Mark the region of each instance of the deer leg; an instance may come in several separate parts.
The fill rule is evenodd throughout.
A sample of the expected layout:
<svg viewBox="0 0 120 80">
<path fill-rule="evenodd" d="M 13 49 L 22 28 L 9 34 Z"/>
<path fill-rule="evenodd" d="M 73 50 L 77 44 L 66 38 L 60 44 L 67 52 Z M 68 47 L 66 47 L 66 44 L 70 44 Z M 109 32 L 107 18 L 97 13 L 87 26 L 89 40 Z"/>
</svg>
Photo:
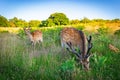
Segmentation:
<svg viewBox="0 0 120 80">
<path fill-rule="evenodd" d="M 34 43 L 35 42 L 31 41 L 31 44 L 34 45 Z"/>
</svg>

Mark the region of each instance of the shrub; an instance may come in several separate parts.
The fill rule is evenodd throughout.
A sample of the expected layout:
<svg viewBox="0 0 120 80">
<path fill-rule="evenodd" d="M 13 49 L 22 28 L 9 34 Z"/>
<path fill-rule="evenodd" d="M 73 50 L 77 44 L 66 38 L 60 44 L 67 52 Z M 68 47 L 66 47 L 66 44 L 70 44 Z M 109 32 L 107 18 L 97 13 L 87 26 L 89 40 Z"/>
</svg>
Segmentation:
<svg viewBox="0 0 120 80">
<path fill-rule="evenodd" d="M 9 31 L 3 30 L 5 31 L 0 31 L 0 33 L 9 33 Z"/>
<path fill-rule="evenodd" d="M 20 38 L 25 39 L 25 34 L 24 30 L 20 29 L 18 32 L 18 34 L 17 34 Z"/>
<path fill-rule="evenodd" d="M 106 27 L 101 27 L 98 29 L 97 30 L 100 34 L 104 34 L 108 33 L 108 28 Z"/>
<path fill-rule="evenodd" d="M 114 34 L 116 35 L 120 35 L 120 29 L 118 30 L 116 30 Z"/>
<path fill-rule="evenodd" d="M 92 58 L 94 61 L 94 66 L 95 64 L 94 69 L 98 70 L 104 66 L 107 59 L 107 57 L 103 56 L 99 56 L 96 54 L 94 54 Z"/>
<path fill-rule="evenodd" d="M 67 60 L 61 64 L 60 68 L 59 69 L 60 75 L 62 79 L 67 80 L 74 78 L 73 77 L 73 76 L 75 69 L 75 62 L 74 58 Z"/>
</svg>

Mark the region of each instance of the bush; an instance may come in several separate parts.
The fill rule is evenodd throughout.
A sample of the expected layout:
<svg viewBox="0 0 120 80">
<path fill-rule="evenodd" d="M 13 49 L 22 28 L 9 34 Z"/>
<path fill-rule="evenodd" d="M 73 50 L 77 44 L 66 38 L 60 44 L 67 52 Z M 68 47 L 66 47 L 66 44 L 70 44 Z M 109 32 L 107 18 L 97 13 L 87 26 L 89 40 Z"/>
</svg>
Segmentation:
<svg viewBox="0 0 120 80">
<path fill-rule="evenodd" d="M 94 54 L 92 58 L 94 61 L 94 69 L 96 70 L 100 70 L 100 68 L 101 68 L 105 65 L 107 58 L 108 57 L 103 56 L 99 56 L 96 54 Z"/>
<path fill-rule="evenodd" d="M 9 23 L 7 19 L 8 18 L 4 18 L 6 17 L 0 15 L 0 27 L 9 27 Z"/>
<path fill-rule="evenodd" d="M 25 39 L 25 34 L 24 30 L 20 29 L 18 32 L 18 34 L 17 34 L 20 38 Z"/>
<path fill-rule="evenodd" d="M 0 33 L 9 33 L 9 31 L 3 30 L 5 31 L 0 31 Z"/>
<path fill-rule="evenodd" d="M 107 34 L 108 32 L 108 28 L 106 27 L 107 28 L 103 27 L 101 27 L 98 29 L 96 30 L 101 34 Z"/>
<path fill-rule="evenodd" d="M 67 60 L 61 64 L 60 68 L 59 69 L 60 75 L 62 79 L 67 80 L 72 79 L 74 74 L 75 68 L 75 63 L 76 63 L 74 59 L 74 58 Z"/>
<path fill-rule="evenodd" d="M 118 30 L 116 30 L 114 34 L 116 35 L 120 35 L 120 29 Z"/>
</svg>

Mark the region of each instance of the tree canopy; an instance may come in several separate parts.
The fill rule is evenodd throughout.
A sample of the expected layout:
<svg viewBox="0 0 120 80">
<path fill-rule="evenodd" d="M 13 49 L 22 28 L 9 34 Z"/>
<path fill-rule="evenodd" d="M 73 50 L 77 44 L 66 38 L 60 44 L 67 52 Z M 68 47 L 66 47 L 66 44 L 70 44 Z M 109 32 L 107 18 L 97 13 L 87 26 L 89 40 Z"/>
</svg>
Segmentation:
<svg viewBox="0 0 120 80">
<path fill-rule="evenodd" d="M 80 20 L 76 19 L 75 20 L 71 20 L 70 23 L 71 24 L 79 24 L 80 22 Z"/>
<path fill-rule="evenodd" d="M 9 22 L 8 21 L 6 17 L 5 19 L 5 17 L 0 15 L 0 27 L 8 27 L 9 26 Z"/>
<path fill-rule="evenodd" d="M 13 27 L 23 27 L 28 26 L 28 24 L 25 20 L 19 19 L 17 17 L 13 17 L 15 18 L 9 20 L 10 26 Z"/>
<path fill-rule="evenodd" d="M 51 14 L 47 20 L 47 26 L 62 25 L 67 25 L 69 23 L 69 19 L 67 17 L 64 13 L 54 13 L 52 14 Z"/>
<path fill-rule="evenodd" d="M 39 27 L 41 22 L 38 20 L 33 20 L 29 21 L 29 27 Z"/>
<path fill-rule="evenodd" d="M 67 16 L 63 13 L 57 13 L 57 12 L 52 14 L 47 18 L 49 19 L 43 20 L 39 21 L 41 20 L 31 20 L 27 22 L 27 21 L 20 19 L 16 17 L 13 18 L 8 20 L 6 17 L 0 15 L 0 27 L 29 27 L 27 26 L 32 27 L 49 27 L 53 26 L 66 25 L 72 25 L 87 24 L 95 24 L 93 25 L 99 24 L 100 26 L 104 26 L 102 25 L 112 23 L 118 23 L 119 25 L 120 21 L 120 18 L 112 19 L 113 20 L 108 19 L 110 20 L 100 19 L 93 19 L 91 20 L 86 17 L 83 17 L 83 19 L 79 19 L 69 20 L 69 18 L 67 18 Z"/>
</svg>

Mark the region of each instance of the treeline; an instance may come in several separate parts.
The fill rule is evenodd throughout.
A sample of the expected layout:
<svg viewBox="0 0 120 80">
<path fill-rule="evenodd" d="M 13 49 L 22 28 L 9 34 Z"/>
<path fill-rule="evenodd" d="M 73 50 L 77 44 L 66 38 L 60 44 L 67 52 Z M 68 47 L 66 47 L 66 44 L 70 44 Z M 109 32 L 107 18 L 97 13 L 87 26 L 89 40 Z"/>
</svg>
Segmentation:
<svg viewBox="0 0 120 80">
<path fill-rule="evenodd" d="M 79 20 L 77 19 L 73 20 L 69 20 L 69 18 L 67 18 L 67 16 L 63 13 L 55 13 L 51 14 L 48 18 L 48 19 L 40 21 L 41 20 L 31 20 L 28 22 L 24 20 L 20 19 L 16 17 L 12 18 L 13 19 L 8 19 L 5 17 L 1 15 L 0 16 L 0 27 L 29 27 L 27 26 L 32 27 L 49 27 L 53 26 L 66 25 L 75 25 L 83 23 L 83 24 L 92 23 L 93 24 L 98 22 L 99 23 L 120 23 L 120 19 L 118 18 L 110 20 L 98 19 L 93 19 L 91 20 L 86 17 L 84 17 L 84 18 Z"/>
</svg>

